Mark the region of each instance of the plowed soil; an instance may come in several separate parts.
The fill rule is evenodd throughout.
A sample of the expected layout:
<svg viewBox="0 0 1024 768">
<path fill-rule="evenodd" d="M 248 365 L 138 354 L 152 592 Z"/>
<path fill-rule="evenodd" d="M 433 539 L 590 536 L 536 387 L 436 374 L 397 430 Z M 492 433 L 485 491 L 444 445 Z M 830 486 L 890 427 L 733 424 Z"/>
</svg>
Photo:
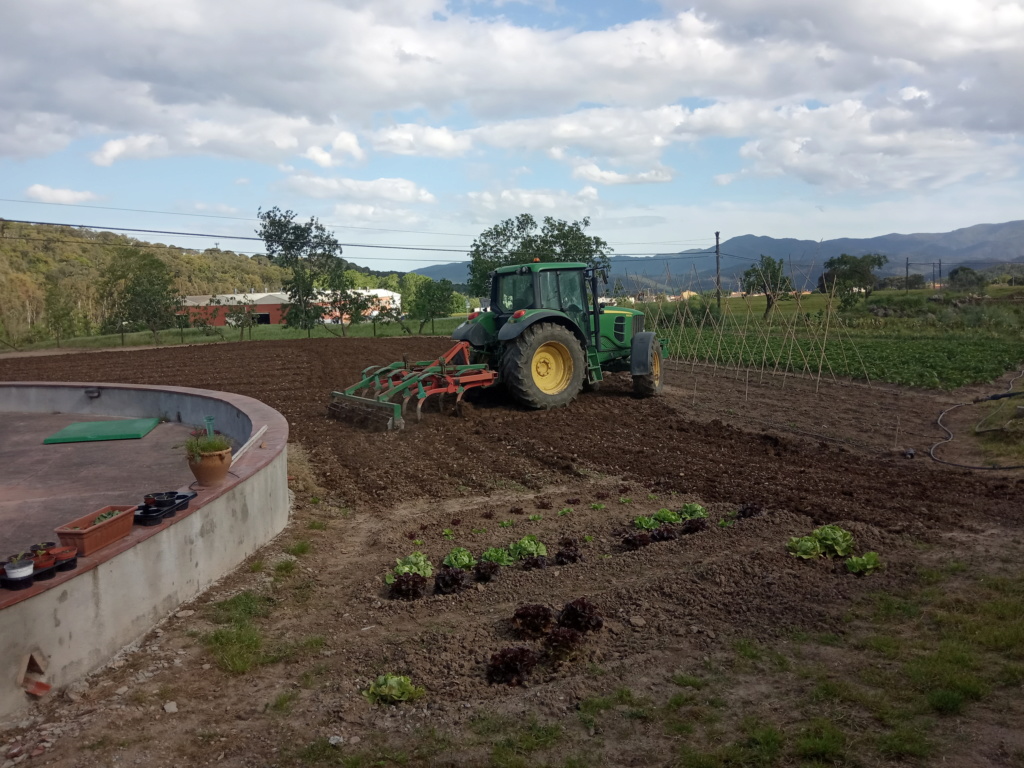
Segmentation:
<svg viewBox="0 0 1024 768">
<path fill-rule="evenodd" d="M 878 589 L 898 591 L 911 584 L 931 551 L 980 562 L 1020 534 L 1020 473 L 966 471 L 929 462 L 926 450 L 944 436 L 933 420 L 947 406 L 1006 386 L 947 394 L 680 366 L 669 369 L 663 397 L 634 399 L 627 375 L 615 375 L 565 409 L 531 413 L 506 402 L 500 391 L 481 393 L 457 415 L 431 409 L 401 432 L 373 432 L 325 417 L 329 392 L 355 383 L 364 367 L 403 358 L 427 359 L 448 348 L 445 338 L 244 343 L 0 360 L 0 379 L 167 384 L 236 392 L 259 399 L 286 415 L 295 449 L 296 523 L 250 568 L 241 570 L 146 640 L 145 651 L 128 655 L 72 697 L 43 704 L 39 717 L 55 726 L 41 732 L 39 720 L 11 733 L 12 743 L 34 746 L 50 734 L 42 759 L 54 765 L 162 764 L 284 765 L 364 759 L 385 759 L 389 748 L 402 749 L 411 764 L 546 764 L 583 756 L 593 765 L 671 765 L 678 757 L 680 735 L 666 735 L 639 716 L 623 730 L 605 733 L 575 715 L 580 701 L 626 686 L 652 702 L 669 697 L 671 672 L 707 670 L 740 642 L 757 642 L 784 654 L 796 635 L 846 633 L 852 607 Z M 583 541 L 584 563 L 532 571 L 506 567 L 496 581 L 453 596 L 432 596 L 410 603 L 388 600 L 383 577 L 396 558 L 421 549 L 437 565 L 453 545 L 480 551 L 534 533 L 554 551 L 563 537 Z M 599 605 L 607 622 L 570 664 L 541 664 L 526 688 L 488 685 L 484 670 L 491 654 L 508 645 L 542 646 L 516 635 L 508 620 L 522 602 L 557 607 L 582 595 Z M 202 637 L 216 628 L 209 604 L 245 590 L 270 595 L 275 607 L 257 623 L 268 647 L 288 647 L 283 659 L 235 676 L 219 669 Z M 888 567 L 868 579 L 857 579 L 829 561 L 801 562 L 785 553 L 785 542 L 829 522 L 853 531 L 859 551 L 878 550 Z M 619 542 L 632 517 L 689 502 L 707 506 L 710 525 L 704 532 L 627 553 Z M 751 714 L 787 730 L 802 721 L 792 683 L 774 691 L 751 673 L 743 686 L 729 688 L 727 725 Z M 479 725 L 490 717 L 558 724 L 564 736 L 542 756 L 512 751 L 520 762 L 500 761 Z M 422 702 L 384 710 L 370 706 L 359 694 L 375 674 L 408 674 L 428 691 Z M 961 764 L 987 764 L 982 743 L 943 746 Z M 961 440 L 943 449 L 945 458 L 973 465 L 983 459 Z M 767 507 L 766 515 L 734 522 L 735 509 L 749 501 Z M 312 552 L 290 556 L 282 551 L 308 539 Z M 290 575 L 274 564 L 298 559 Z M 178 712 L 163 713 L 170 699 Z"/>
</svg>

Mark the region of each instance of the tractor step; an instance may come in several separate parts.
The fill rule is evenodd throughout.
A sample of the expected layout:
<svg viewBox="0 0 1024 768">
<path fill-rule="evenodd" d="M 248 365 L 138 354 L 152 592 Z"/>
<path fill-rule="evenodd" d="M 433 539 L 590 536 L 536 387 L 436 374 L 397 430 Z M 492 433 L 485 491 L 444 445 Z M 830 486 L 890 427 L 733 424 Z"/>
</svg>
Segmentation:
<svg viewBox="0 0 1024 768">
<path fill-rule="evenodd" d="M 331 417 L 363 424 L 376 425 L 387 430 L 396 430 L 404 428 L 404 414 L 408 405 L 415 401 L 417 420 L 421 418 L 423 405 L 432 394 L 442 399 L 447 394 L 455 394 L 455 409 L 459 409 L 464 393 L 470 389 L 487 387 L 497 383 L 497 372 L 489 369 L 486 364 L 469 364 L 470 343 L 461 341 L 436 360 L 419 362 L 399 361 L 380 367 L 374 366 L 364 369 L 362 381 L 344 390 L 334 392 L 327 411 Z"/>
</svg>

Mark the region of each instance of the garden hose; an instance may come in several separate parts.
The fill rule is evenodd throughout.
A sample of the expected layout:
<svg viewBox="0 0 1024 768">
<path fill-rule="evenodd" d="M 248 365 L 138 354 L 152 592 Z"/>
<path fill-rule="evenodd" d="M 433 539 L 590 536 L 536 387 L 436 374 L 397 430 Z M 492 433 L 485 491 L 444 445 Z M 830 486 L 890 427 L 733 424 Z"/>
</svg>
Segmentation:
<svg viewBox="0 0 1024 768">
<path fill-rule="evenodd" d="M 935 452 L 938 446 L 951 442 L 954 438 L 954 434 L 942 422 L 943 417 L 951 411 L 964 406 L 995 400 L 1001 400 L 1018 396 L 1024 396 L 1024 391 L 1012 392 L 1013 384 L 1024 375 L 1024 370 L 1020 370 L 1010 381 L 1006 392 L 974 399 L 973 403 L 959 403 L 944 410 L 938 417 L 936 423 L 946 433 L 947 437 L 933 444 L 929 450 L 930 457 L 936 462 L 960 468 L 994 471 L 1020 469 L 1024 469 L 1024 465 L 1000 466 L 979 466 L 969 465 L 943 460 L 936 457 Z M 977 433 L 977 426 L 990 416 L 986 416 L 977 423 L 975 427 Z M 989 429 L 982 432 L 995 430 Z"/>
</svg>

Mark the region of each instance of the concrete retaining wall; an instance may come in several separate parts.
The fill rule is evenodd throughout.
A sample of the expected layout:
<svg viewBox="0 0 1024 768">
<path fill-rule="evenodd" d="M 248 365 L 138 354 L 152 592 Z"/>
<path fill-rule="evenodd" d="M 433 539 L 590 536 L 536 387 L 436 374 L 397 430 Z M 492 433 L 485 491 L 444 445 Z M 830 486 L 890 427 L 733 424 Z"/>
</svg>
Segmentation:
<svg viewBox="0 0 1024 768">
<path fill-rule="evenodd" d="M 179 514 L 166 525 L 134 529 L 131 537 L 80 560 L 78 569 L 50 582 L 40 582 L 24 592 L 0 591 L 0 718 L 11 716 L 26 708 L 33 699 L 16 685 L 28 653 L 40 651 L 49 661 L 44 680 L 58 690 L 106 664 L 119 650 L 141 638 L 162 618 L 224 576 L 283 529 L 288 520 L 287 459 L 287 422 L 279 413 L 252 398 L 201 390 L 101 384 L 0 384 L 0 411 L 81 413 L 136 417 L 154 415 L 155 410 L 177 422 L 202 423 L 202 415 L 215 415 L 218 428 L 242 445 L 256 426 L 268 425 L 259 444 L 231 467 L 238 476 L 216 489 L 202 490 L 187 512 Z M 92 386 L 100 390 L 99 398 L 89 398 L 85 391 Z"/>
</svg>

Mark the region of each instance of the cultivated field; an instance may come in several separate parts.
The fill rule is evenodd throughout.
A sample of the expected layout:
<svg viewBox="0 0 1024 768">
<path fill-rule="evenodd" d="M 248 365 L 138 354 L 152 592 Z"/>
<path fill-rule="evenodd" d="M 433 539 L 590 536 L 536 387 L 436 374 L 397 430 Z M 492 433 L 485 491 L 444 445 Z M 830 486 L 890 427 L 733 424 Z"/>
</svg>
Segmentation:
<svg viewBox="0 0 1024 768">
<path fill-rule="evenodd" d="M 468 405 L 461 417 L 432 412 L 399 434 L 370 433 L 324 418 L 328 393 L 356 381 L 362 367 L 403 357 L 427 358 L 447 347 L 445 338 L 274 341 L 0 360 L 0 379 L 137 382 L 222 389 L 256 397 L 281 411 L 291 424 L 294 524 L 256 558 L 147 638 L 141 649 L 91 678 L 88 686 L 44 704 L 38 718 L 3 735 L 17 745 L 53 744 L 35 762 L 62 766 L 157 765 L 362 765 L 555 766 L 1024 765 L 1024 577 L 1021 573 L 1020 473 L 965 471 L 928 461 L 927 450 L 944 436 L 934 419 L 950 405 L 1006 389 L 1011 377 L 966 391 L 938 392 L 702 365 L 671 365 L 663 398 L 635 400 L 626 376 L 615 377 L 566 409 L 531 414 L 491 394 Z M 422 550 L 435 565 L 456 545 L 480 553 L 530 534 L 557 550 L 565 537 L 579 541 L 583 562 L 534 570 L 506 566 L 492 583 L 409 602 L 389 600 L 384 577 L 397 558 Z M 513 645 L 543 652 L 542 640 L 521 636 L 509 621 L 518 606 L 535 602 L 556 609 L 582 596 L 599 606 L 605 623 L 565 662 L 541 660 L 521 687 L 487 682 L 490 655 Z M 841 559 L 799 560 L 786 553 L 787 540 L 833 522 L 854 533 L 856 552 L 877 551 L 886 567 L 862 579 L 848 574 Z M 707 507 L 709 525 L 702 531 L 626 552 L 621 539 L 634 517 L 691 503 Z M 359 692 L 384 672 L 405 675 L 427 689 L 424 698 L 392 707 L 371 705 Z M 936 450 L 945 460 L 978 465 L 992 460 L 965 438 L 972 408 L 960 408 L 947 419 L 958 439 Z M 735 515 L 743 504 L 764 505 L 766 513 L 747 519 Z"/>
</svg>

